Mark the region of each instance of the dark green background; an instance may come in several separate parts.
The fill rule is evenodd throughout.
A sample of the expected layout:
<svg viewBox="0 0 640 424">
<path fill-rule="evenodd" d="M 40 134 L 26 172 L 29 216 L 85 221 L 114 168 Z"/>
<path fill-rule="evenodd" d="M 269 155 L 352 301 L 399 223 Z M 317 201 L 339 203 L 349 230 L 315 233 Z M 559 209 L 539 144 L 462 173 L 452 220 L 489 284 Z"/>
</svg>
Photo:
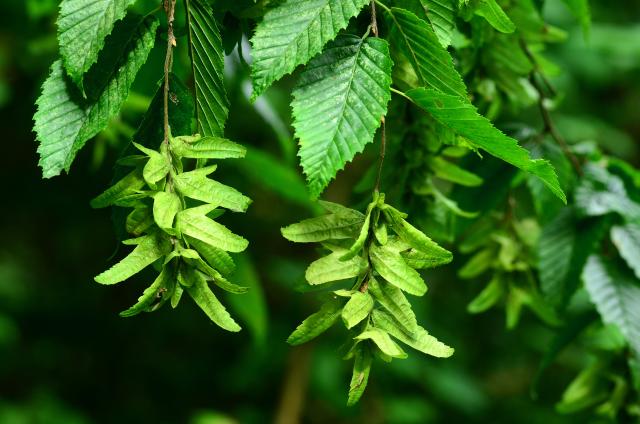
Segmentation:
<svg viewBox="0 0 640 424">
<path fill-rule="evenodd" d="M 454 276 L 459 262 L 426 276 L 431 288 L 425 299 L 411 299 L 418 314 L 431 332 L 457 349 L 450 360 L 438 360 L 413 354 L 407 360 L 375 365 L 368 390 L 358 407 L 345 407 L 350 363 L 341 360 L 337 351 L 344 334 L 335 330 L 306 347 L 291 349 L 284 341 L 288 333 L 317 306 L 313 296 L 294 290 L 302 285 L 305 265 L 316 255 L 311 246 L 293 246 L 280 237 L 279 227 L 311 215 L 313 208 L 299 192 L 300 179 L 284 175 L 294 194 L 282 199 L 263 179 L 260 169 L 237 162 L 222 164 L 224 179 L 255 199 L 247 215 L 222 218 L 229 226 L 252 241 L 248 253 L 265 297 L 255 290 L 249 307 L 253 321 L 241 334 L 227 334 L 216 327 L 190 302 L 127 320 L 116 314 L 132 304 L 144 287 L 145 275 L 114 288 L 95 285 L 92 277 L 106 268 L 118 245 L 108 211 L 92 211 L 88 201 L 110 183 L 113 162 L 126 140 L 121 134 L 111 139 L 103 134 L 83 150 L 69 174 L 49 180 L 41 180 L 31 119 L 40 86 L 57 52 L 55 33 L 56 0 L 3 0 L 0 10 L 0 132 L 1 136 L 0 265 L 0 424 L 99 423 L 268 423 L 277 416 L 300 415 L 306 423 L 559 423 L 584 422 L 584 417 L 558 416 L 552 407 L 581 364 L 581 351 L 567 351 L 544 376 L 537 401 L 529 396 L 529 386 L 551 333 L 528 314 L 516 331 L 506 332 L 500 310 L 474 317 L 466 314 L 465 306 L 479 288 Z M 640 132 L 640 4 L 637 0 L 593 2 L 594 26 L 586 44 L 575 21 L 557 0 L 548 0 L 548 19 L 570 32 L 567 42 L 550 50 L 563 73 L 554 80 L 564 97 L 556 116 L 560 129 L 570 141 L 597 140 L 608 150 L 638 165 Z M 251 108 L 242 92 L 247 69 L 239 66 L 228 84 L 232 105 L 227 137 L 270 153 L 295 173 L 294 141 L 289 137 L 288 78 L 268 96 L 284 125 L 279 133 Z M 339 176 L 326 198 L 349 202 L 351 188 L 372 161 L 374 151 L 369 151 Z M 160 41 L 136 85 L 136 92 L 148 99 L 161 75 L 162 50 Z M 123 121 L 134 128 L 141 111 L 133 100 L 123 114 Z M 513 118 L 537 124 L 536 109 L 519 111 Z M 184 51 L 177 60 L 177 73 L 186 76 Z M 153 1 L 139 3 L 141 12 Z"/>
</svg>

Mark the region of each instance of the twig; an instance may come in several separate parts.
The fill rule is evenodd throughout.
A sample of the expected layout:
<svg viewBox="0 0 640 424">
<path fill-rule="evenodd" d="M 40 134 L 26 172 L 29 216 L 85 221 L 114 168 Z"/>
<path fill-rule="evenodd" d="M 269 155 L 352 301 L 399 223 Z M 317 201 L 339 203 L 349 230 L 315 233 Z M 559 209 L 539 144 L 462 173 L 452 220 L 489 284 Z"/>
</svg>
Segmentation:
<svg viewBox="0 0 640 424">
<path fill-rule="evenodd" d="M 371 29 L 373 33 L 374 36 L 377 37 L 379 36 L 377 22 L 376 11 L 375 2 L 376 1 L 372 0 L 370 4 L 371 10 Z"/>
<path fill-rule="evenodd" d="M 286 373 L 279 403 L 274 419 L 274 424 L 298 424 L 302 414 L 307 390 L 313 345 L 309 344 L 293 348 L 290 354 Z"/>
<path fill-rule="evenodd" d="M 164 77 L 163 100 L 164 128 L 164 136 L 163 143 L 168 145 L 169 141 L 170 128 L 169 127 L 169 112 L 168 108 L 169 92 L 169 76 L 173 62 L 173 49 L 176 45 L 176 40 L 174 34 L 173 24 L 175 19 L 175 10 L 176 0 L 164 0 L 164 7 L 167 18 L 167 23 L 168 27 L 167 32 L 167 47 L 164 66 Z"/>
<path fill-rule="evenodd" d="M 382 170 L 385 156 L 386 146 L 386 132 L 385 119 L 384 115 L 381 119 L 381 142 L 379 158 L 379 163 L 378 167 L 375 187 L 374 191 L 378 192 L 380 187 L 381 177 Z M 379 36 L 376 12 L 376 4 L 375 0 L 370 1 L 371 11 L 371 30 L 375 38 Z"/>
<path fill-rule="evenodd" d="M 520 44 L 523 51 L 533 66 L 533 70 L 530 75 L 529 79 L 538 94 L 538 105 L 544 125 L 543 132 L 550 135 L 557 143 L 565 155 L 570 161 L 578 174 L 582 175 L 582 167 L 578 159 L 570 149 L 567 143 L 557 129 L 545 102 L 548 97 L 546 93 L 547 90 L 552 96 L 556 96 L 556 92 L 552 85 L 539 69 L 539 65 L 530 49 L 524 40 L 520 38 Z M 542 80 L 542 84 L 536 77 L 536 74 Z M 546 91 L 544 85 L 546 86 Z"/>
</svg>

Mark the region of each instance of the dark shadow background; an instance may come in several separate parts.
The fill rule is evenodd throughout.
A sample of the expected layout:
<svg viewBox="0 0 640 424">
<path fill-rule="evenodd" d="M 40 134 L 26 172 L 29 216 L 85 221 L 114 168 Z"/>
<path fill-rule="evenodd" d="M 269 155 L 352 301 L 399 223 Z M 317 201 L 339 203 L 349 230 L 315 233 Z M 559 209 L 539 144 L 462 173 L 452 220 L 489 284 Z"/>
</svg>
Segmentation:
<svg viewBox="0 0 640 424">
<path fill-rule="evenodd" d="M 42 181 L 32 126 L 34 102 L 56 52 L 55 23 L 56 0 L 3 0 L 0 15 L 0 194 L 0 424 L 151 423 L 268 423 L 278 414 L 294 414 L 300 397 L 304 423 L 579 423 L 583 418 L 556 415 L 552 406 L 576 371 L 573 360 L 568 359 L 548 371 L 537 400 L 530 399 L 529 385 L 551 332 L 528 316 L 516 331 L 506 332 L 500 311 L 473 317 L 466 314 L 465 306 L 477 289 L 456 279 L 452 267 L 430 277 L 430 295 L 412 303 L 434 334 L 456 347 L 456 355 L 445 362 L 413 355 L 407 360 L 375 365 L 367 395 L 355 409 L 344 407 L 350 370 L 335 351 L 343 336 L 336 330 L 305 349 L 292 349 L 283 342 L 290 331 L 317 306 L 313 297 L 292 290 L 303 282 L 304 267 L 314 255 L 313 249 L 291 245 L 280 237 L 278 227 L 311 215 L 311 205 L 278 196 L 256 173 L 237 164 L 224 165 L 224 178 L 255 199 L 247 216 L 231 217 L 225 221 L 252 242 L 245 272 L 254 272 L 264 295 L 254 298 L 256 309 L 266 307 L 239 336 L 221 332 L 190 302 L 126 320 L 116 314 L 132 304 L 144 287 L 144 276 L 113 288 L 93 284 L 93 277 L 106 268 L 117 244 L 108 211 L 90 209 L 89 200 L 109 185 L 113 161 L 123 143 L 121 135 L 102 135 L 82 151 L 69 174 Z M 558 1 L 549 1 L 549 19 L 570 32 L 566 44 L 554 47 L 552 55 L 564 73 L 555 80 L 566 96 L 556 116 L 561 130 L 572 141 L 592 139 L 637 165 L 640 134 L 640 4 L 635 0 L 617 1 L 593 0 L 594 22 L 590 40 L 586 44 L 576 23 Z M 273 90 L 269 98 L 283 121 L 284 134 L 278 134 L 245 100 L 241 78 L 236 75 L 229 87 L 233 104 L 227 136 L 250 146 L 260 146 L 294 169 L 293 141 L 287 138 L 289 114 L 286 91 Z M 340 175 L 341 187 L 333 187 L 327 197 L 344 201 L 373 155 L 367 155 Z M 157 47 L 135 88 L 143 101 L 152 94 L 163 54 Z M 122 120 L 133 127 L 140 112 L 133 98 Z M 521 115 L 535 123 L 534 107 Z M 247 74 L 240 64 L 238 75 Z"/>
</svg>

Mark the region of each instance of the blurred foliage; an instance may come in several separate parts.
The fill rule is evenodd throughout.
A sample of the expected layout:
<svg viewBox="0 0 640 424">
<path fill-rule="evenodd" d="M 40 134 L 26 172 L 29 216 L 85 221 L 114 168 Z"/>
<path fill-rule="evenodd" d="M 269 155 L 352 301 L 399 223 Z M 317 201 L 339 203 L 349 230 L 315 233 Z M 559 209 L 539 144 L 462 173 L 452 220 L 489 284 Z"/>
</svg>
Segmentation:
<svg viewBox="0 0 640 424">
<path fill-rule="evenodd" d="M 34 99 L 56 53 L 55 24 L 58 0 L 5 0 L 0 18 L 0 105 L 4 147 L 2 172 L 5 194 L 0 208 L 3 242 L 0 248 L 0 424 L 111 423 L 264 423 L 300 414 L 304 423 L 546 423 L 591 422 L 592 414 L 558 415 L 555 404 L 578 372 L 615 382 L 622 365 L 609 353 L 619 348 L 615 331 L 592 324 L 576 343 L 563 350 L 537 381 L 534 398 L 530 393 L 541 361 L 555 334 L 532 314 L 523 314 L 517 329 L 505 332 L 503 311 L 494 309 L 482 315 L 468 315 L 466 306 L 480 291 L 485 280 L 467 283 L 455 277 L 467 258 L 458 256 L 452 265 L 430 275 L 430 297 L 412 301 L 418 319 L 455 348 L 457 353 L 446 362 L 415 356 L 378 370 L 359 406 L 346 408 L 343 394 L 351 371 L 335 352 L 343 337 L 333 331 L 310 346 L 291 348 L 284 342 L 294 325 L 318 307 L 312 296 L 302 296 L 305 266 L 318 255 L 284 241 L 278 229 L 317 210 L 308 200 L 296 160 L 290 126 L 289 93 L 294 80 L 288 77 L 254 104 L 250 104 L 246 36 L 251 31 L 232 13 L 224 17 L 226 28 L 238 27 L 223 34 L 227 46 L 227 89 L 232 106 L 226 135 L 250 148 L 246 161 L 227 166 L 222 177 L 255 200 L 244 219 L 243 236 L 252 241 L 251 262 L 241 257 L 238 272 L 252 289 L 252 298 L 226 299 L 249 331 L 234 335 L 218 331 L 194 306 L 123 320 L 116 315 L 142 290 L 143 279 L 114 291 L 94 285 L 91 278 L 106 266 L 105 259 L 118 250 L 108 211 L 93 211 L 87 202 L 112 180 L 112 167 L 153 95 L 165 52 L 158 42 L 120 116 L 82 152 L 69 177 L 41 181 L 31 131 Z M 604 150 L 638 167 L 640 163 L 640 3 L 636 0 L 591 0 L 593 23 L 587 36 L 562 2 L 546 0 L 545 19 L 567 32 L 567 41 L 549 46 L 548 52 L 558 70 L 553 82 L 562 97 L 555 112 L 560 133 L 571 143 L 596 142 Z M 371 147 L 340 175 L 341 184 L 331 186 L 325 197 L 345 203 L 377 153 Z M 486 210 L 496 194 L 460 189 L 460 208 L 472 211 Z M 506 128 L 511 121 L 540 125 L 535 103 L 524 104 L 500 116 Z M 494 161 L 476 168 L 485 179 L 508 177 L 513 170 Z M 183 49 L 176 58 L 176 73 L 188 81 L 188 54 Z M 157 3 L 151 0 L 140 0 L 135 7 L 144 13 Z M 266 163 L 274 170 L 268 179 L 259 170 Z M 601 377 L 602 364 L 610 364 L 613 372 Z M 570 407 L 566 392 L 559 409 Z M 244 32 L 241 52 L 233 48 Z M 227 217 L 231 226 L 239 218 Z"/>
</svg>

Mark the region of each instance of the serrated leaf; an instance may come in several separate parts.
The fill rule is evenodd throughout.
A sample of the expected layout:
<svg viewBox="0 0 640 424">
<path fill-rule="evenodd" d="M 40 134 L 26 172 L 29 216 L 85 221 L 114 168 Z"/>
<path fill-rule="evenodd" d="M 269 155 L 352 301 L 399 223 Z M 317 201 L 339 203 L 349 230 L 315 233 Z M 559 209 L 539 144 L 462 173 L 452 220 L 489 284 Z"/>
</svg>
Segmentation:
<svg viewBox="0 0 640 424">
<path fill-rule="evenodd" d="M 369 314 L 373 308 L 374 302 L 371 296 L 367 292 L 363 293 L 359 291 L 354 292 L 342 310 L 341 315 L 346 327 L 350 330 L 352 328 L 364 320 Z"/>
<path fill-rule="evenodd" d="M 500 6 L 495 0 L 480 0 L 475 11 L 475 14 L 484 18 L 485 18 L 490 25 L 497 30 L 503 33 L 513 33 L 516 29 L 515 25 Z"/>
<path fill-rule="evenodd" d="M 360 215 L 347 216 L 343 216 L 335 214 L 328 214 L 318 217 L 307 219 L 295 224 L 290 225 L 281 229 L 282 235 L 287 239 L 294 242 L 319 242 L 332 239 L 338 239 L 336 240 L 355 238 L 363 224 L 364 216 Z"/>
<path fill-rule="evenodd" d="M 138 314 L 142 312 L 149 312 L 157 307 L 166 301 L 172 285 L 171 276 L 171 270 L 164 266 L 160 273 L 154 281 L 148 288 L 144 290 L 143 294 L 138 298 L 138 302 L 127 310 L 123 311 L 119 314 L 122 317 L 130 317 Z"/>
<path fill-rule="evenodd" d="M 311 194 L 316 198 L 338 172 L 373 140 L 375 132 L 387 110 L 387 104 L 390 99 L 391 70 L 392 66 L 386 41 L 376 38 L 361 39 L 355 36 L 345 35 L 339 37 L 325 49 L 323 53 L 307 65 L 293 93 L 292 105 L 295 132 L 299 140 L 300 163 L 307 178 Z"/>
<path fill-rule="evenodd" d="M 242 237 L 235 234 L 224 226 L 207 217 L 206 214 L 214 208 L 207 205 L 205 208 L 199 207 L 187 209 L 178 213 L 176 219 L 176 229 L 186 235 L 228 252 L 240 252 L 246 249 L 248 245 L 248 241 Z"/>
<path fill-rule="evenodd" d="M 592 216 L 596 216 L 605 215 L 611 213 L 616 213 L 631 221 L 640 220 L 640 204 L 636 203 L 630 199 L 627 192 L 622 179 L 597 164 L 588 164 L 583 169 L 583 175 L 575 191 L 575 204 L 579 213 L 583 215 Z"/>
<path fill-rule="evenodd" d="M 190 296 L 195 302 L 215 324 L 228 331 L 237 332 L 242 329 L 233 319 L 216 297 L 209 287 L 205 278 L 201 273 L 193 273 L 195 280 L 191 286 L 186 289 Z"/>
<path fill-rule="evenodd" d="M 419 230 L 406 221 L 398 211 L 390 207 L 386 207 L 383 212 L 391 229 L 405 242 L 415 249 L 430 256 L 440 264 L 450 263 L 453 257 L 451 253 L 440 246 Z"/>
<path fill-rule="evenodd" d="M 199 131 L 206 136 L 223 136 L 226 119 L 228 115 L 229 103 L 224 85 L 224 53 L 219 28 L 213 15 L 211 6 L 204 0 L 187 0 L 187 24 L 189 39 L 189 46 L 194 82 L 196 110 L 196 115 Z"/>
<path fill-rule="evenodd" d="M 194 238 L 187 236 L 187 240 L 192 247 L 198 251 L 198 252 L 207 263 L 217 270 L 223 275 L 231 275 L 235 270 L 235 265 L 233 260 L 229 254 L 225 251 L 216 247 Z"/>
<path fill-rule="evenodd" d="M 372 201 L 367 208 L 364 221 L 362 227 L 358 236 L 354 243 L 350 246 L 348 250 L 340 259 L 343 260 L 347 260 L 352 258 L 360 252 L 364 246 L 366 241 L 369 234 L 370 225 L 371 221 L 371 215 L 376 203 Z"/>
<path fill-rule="evenodd" d="M 434 31 L 443 47 L 448 47 L 451 42 L 455 25 L 455 18 L 456 10 L 455 0 L 421 0 L 422 4 L 426 6 L 427 10 L 427 16 L 433 27 Z"/>
<path fill-rule="evenodd" d="M 108 270 L 95 277 L 95 281 L 101 284 L 109 285 L 118 283 L 124 281 L 142 270 L 169 252 L 169 246 L 168 242 L 156 235 L 148 235 L 140 238 L 134 250 L 127 256 Z"/>
<path fill-rule="evenodd" d="M 340 316 L 344 301 L 338 299 L 334 299 L 323 304 L 319 311 L 311 315 L 302 322 L 287 339 L 287 343 L 296 346 L 307 342 L 313 339 L 331 327 Z"/>
<path fill-rule="evenodd" d="M 173 228 L 173 222 L 176 215 L 181 209 L 182 206 L 180 198 L 174 193 L 168 192 L 159 192 L 154 195 L 153 212 L 153 218 L 157 225 L 162 229 L 169 229 Z"/>
<path fill-rule="evenodd" d="M 204 137 L 200 138 L 196 141 L 188 142 L 182 137 L 173 137 L 170 141 L 173 153 L 182 158 L 203 159 L 217 159 L 240 158 L 244 157 L 246 153 L 246 148 L 241 145 L 226 139 L 218 137 Z"/>
<path fill-rule="evenodd" d="M 367 261 L 363 258 L 359 256 L 353 257 L 347 260 L 341 260 L 341 257 L 345 254 L 345 250 L 339 250 L 321 258 L 311 263 L 306 271 L 305 276 L 309 284 L 313 285 L 322 284 L 329 282 L 347 279 L 357 277 L 367 266 Z"/>
<path fill-rule="evenodd" d="M 252 200 L 245 196 L 237 190 L 231 187 L 214 180 L 208 178 L 201 168 L 196 170 L 182 173 L 175 176 L 173 180 L 177 189 L 185 196 L 190 198 L 238 212 L 245 212 Z"/>
<path fill-rule="evenodd" d="M 398 44 L 404 54 L 411 64 L 415 71 L 421 86 L 429 87 L 462 99 L 467 99 L 466 86 L 453 64 L 451 56 L 443 46 L 429 24 L 412 13 L 403 9 L 393 8 L 387 14 L 390 21 L 391 32 L 390 36 L 392 41 Z"/>
<path fill-rule="evenodd" d="M 376 301 L 390 313 L 409 334 L 413 334 L 417 329 L 418 325 L 410 304 L 400 289 L 390 284 L 381 283 L 376 279 L 372 277 L 369 280 L 369 291 Z"/>
<path fill-rule="evenodd" d="M 576 235 L 576 223 L 571 209 L 563 209 L 560 214 L 547 225 L 543 227 L 537 248 L 538 260 L 538 265 L 540 280 L 540 287 L 546 298 L 555 305 L 559 304 L 563 296 L 564 286 L 571 269 L 571 260 L 575 243 Z"/>
<path fill-rule="evenodd" d="M 440 123 L 452 129 L 476 146 L 483 149 L 494 156 L 538 177 L 556 196 L 566 203 L 566 197 L 559 183 L 553 167 L 545 160 L 532 160 L 526 150 L 520 146 L 516 140 L 505 135 L 499 130 L 486 118 L 479 114 L 473 105 L 458 97 L 442 93 L 431 89 L 419 88 L 411 90 L 406 93 L 409 98 L 420 107 L 427 111 Z"/>
<path fill-rule="evenodd" d="M 372 340 L 378 348 L 386 355 L 392 358 L 396 358 L 403 359 L 407 357 L 407 355 L 397 343 L 392 340 L 388 333 L 378 328 L 371 327 L 354 338 L 357 340 Z"/>
<path fill-rule="evenodd" d="M 369 254 L 372 264 L 376 272 L 389 283 L 406 292 L 414 295 L 421 296 L 426 293 L 427 287 L 419 273 L 405 263 L 400 254 L 386 246 L 378 246 L 374 244 L 370 246 Z"/>
<path fill-rule="evenodd" d="M 83 76 L 98 59 L 98 54 L 102 50 L 105 38 L 110 34 L 116 21 L 122 19 L 125 15 L 128 7 L 132 5 L 137 0 L 98 0 L 90 2 L 83 0 L 63 0 L 60 5 L 60 12 L 57 22 L 60 53 L 66 70 L 74 83 L 82 90 L 83 86 Z"/>
<path fill-rule="evenodd" d="M 251 99 L 257 98 L 268 87 L 283 76 L 290 73 L 299 65 L 306 63 L 321 51 L 325 44 L 335 38 L 340 30 L 346 28 L 350 19 L 358 14 L 364 5 L 368 4 L 369 0 L 287 0 L 267 12 L 257 27 L 254 35 L 251 39 L 253 60 L 252 75 L 254 91 Z"/>
<path fill-rule="evenodd" d="M 147 148 L 134 142 L 133 145 L 140 150 L 146 153 L 149 158 L 143 169 L 143 178 L 150 186 L 154 186 L 158 182 L 163 179 L 168 175 L 171 168 L 171 164 L 167 155 L 152 149 Z"/>
<path fill-rule="evenodd" d="M 374 310 L 372 314 L 374 324 L 390 334 L 395 338 L 405 344 L 421 352 L 435 357 L 444 358 L 450 357 L 454 353 L 454 349 L 441 342 L 436 337 L 432 336 L 422 327 L 418 326 L 416 331 L 410 334 L 404 331 L 393 317 L 384 311 L 378 310 Z"/>
<path fill-rule="evenodd" d="M 633 270 L 637 278 L 640 279 L 640 222 L 630 222 L 623 225 L 615 226 L 611 230 L 611 239 L 621 256 L 626 262 L 629 267 Z"/>
<path fill-rule="evenodd" d="M 640 303 L 640 285 L 630 276 L 623 273 L 607 262 L 601 256 L 593 255 L 588 259 L 582 275 L 587 290 L 600 315 L 605 323 L 616 325 L 625 337 L 627 341 L 636 354 L 640 354 Z"/>
<path fill-rule="evenodd" d="M 373 358 L 369 350 L 368 346 L 364 346 L 360 343 L 355 353 L 354 365 L 350 385 L 347 406 L 353 406 L 359 401 L 366 388 Z"/>
<path fill-rule="evenodd" d="M 122 200 L 135 194 L 145 186 L 145 182 L 139 169 L 136 169 L 125 176 L 112 186 L 95 198 L 91 200 L 90 204 L 92 208 L 102 208 L 114 205 Z"/>
<path fill-rule="evenodd" d="M 56 61 L 52 66 L 50 75 L 42 86 L 42 93 L 37 101 L 38 109 L 34 116 L 34 130 L 40 143 L 38 150 L 40 157 L 39 165 L 42 167 L 43 177 L 48 178 L 60 174 L 61 170 L 69 171 L 71 164 L 77 153 L 87 141 L 105 128 L 110 118 L 116 114 L 127 97 L 131 85 L 139 69 L 145 62 L 155 40 L 155 34 L 158 23 L 154 17 L 147 17 L 130 34 L 128 41 L 121 41 L 127 31 L 118 34 L 117 40 L 127 44 L 120 59 L 110 66 L 114 67 L 113 72 L 106 72 L 107 63 L 103 66 L 96 66 L 96 82 L 92 85 L 100 88 L 98 94 L 90 100 L 83 99 L 77 89 L 67 79 L 61 61 Z"/>
</svg>

